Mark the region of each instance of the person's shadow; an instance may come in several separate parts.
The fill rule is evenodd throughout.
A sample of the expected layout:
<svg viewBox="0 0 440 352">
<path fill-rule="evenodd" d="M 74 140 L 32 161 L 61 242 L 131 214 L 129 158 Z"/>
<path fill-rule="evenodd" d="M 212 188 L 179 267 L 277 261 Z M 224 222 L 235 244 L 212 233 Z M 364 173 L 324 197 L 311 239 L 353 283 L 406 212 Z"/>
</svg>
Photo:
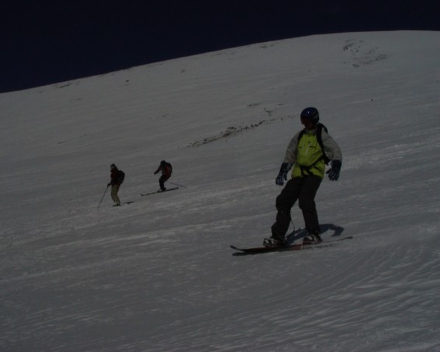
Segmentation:
<svg viewBox="0 0 440 352">
<path fill-rule="evenodd" d="M 344 230 L 344 228 L 343 227 L 332 224 L 321 224 L 320 226 L 321 236 L 325 242 L 325 238 L 331 237 L 334 238 L 341 236 Z M 299 229 L 296 229 L 291 233 L 287 235 L 287 240 L 289 244 L 290 244 L 300 239 L 304 238 L 307 234 L 307 230 L 305 229 L 297 228 Z"/>
</svg>

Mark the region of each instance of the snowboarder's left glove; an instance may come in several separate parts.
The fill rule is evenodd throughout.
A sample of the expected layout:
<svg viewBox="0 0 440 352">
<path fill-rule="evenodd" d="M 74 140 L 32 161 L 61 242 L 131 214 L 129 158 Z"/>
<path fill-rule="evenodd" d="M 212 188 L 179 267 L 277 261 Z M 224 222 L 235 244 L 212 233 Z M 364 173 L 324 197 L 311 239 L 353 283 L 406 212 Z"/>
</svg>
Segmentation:
<svg viewBox="0 0 440 352">
<path fill-rule="evenodd" d="M 342 165 L 341 161 L 337 160 L 333 160 L 331 163 L 331 170 L 330 168 L 327 172 L 328 176 L 331 181 L 337 181 L 339 177 L 340 171 Z"/>
<path fill-rule="evenodd" d="M 284 185 L 284 181 L 287 180 L 287 174 L 291 167 L 291 165 L 287 163 L 283 163 L 281 166 L 278 176 L 276 178 L 276 184 L 282 186 Z"/>
</svg>

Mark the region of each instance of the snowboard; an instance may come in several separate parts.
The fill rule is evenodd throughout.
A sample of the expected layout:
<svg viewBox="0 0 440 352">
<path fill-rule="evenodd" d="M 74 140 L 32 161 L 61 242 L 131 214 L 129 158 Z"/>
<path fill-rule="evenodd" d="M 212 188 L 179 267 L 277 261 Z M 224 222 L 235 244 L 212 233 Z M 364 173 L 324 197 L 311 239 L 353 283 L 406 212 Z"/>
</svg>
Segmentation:
<svg viewBox="0 0 440 352">
<path fill-rule="evenodd" d="M 328 240 L 316 243 L 293 244 L 282 246 L 272 245 L 274 246 L 266 246 L 245 248 L 241 248 L 231 245 L 230 247 L 235 250 L 241 252 L 238 254 L 254 254 L 274 252 L 279 252 L 295 250 L 300 250 L 308 248 L 317 247 L 322 247 L 333 244 L 337 242 L 353 238 L 353 236 L 348 236 L 346 237 L 340 238 L 332 240 Z"/>
</svg>

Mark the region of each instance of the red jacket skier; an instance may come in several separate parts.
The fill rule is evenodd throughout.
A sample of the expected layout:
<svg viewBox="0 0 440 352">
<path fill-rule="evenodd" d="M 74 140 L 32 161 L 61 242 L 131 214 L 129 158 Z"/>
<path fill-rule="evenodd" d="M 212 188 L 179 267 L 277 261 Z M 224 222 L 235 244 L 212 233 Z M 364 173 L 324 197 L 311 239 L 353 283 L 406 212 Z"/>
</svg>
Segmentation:
<svg viewBox="0 0 440 352">
<path fill-rule="evenodd" d="M 159 178 L 159 182 L 161 191 L 165 191 L 166 189 L 164 185 L 165 181 L 166 181 L 171 177 L 172 171 L 172 165 L 164 160 L 162 160 L 158 168 L 154 173 L 155 174 L 159 173 L 160 171 L 162 174 L 163 175 Z"/>
</svg>

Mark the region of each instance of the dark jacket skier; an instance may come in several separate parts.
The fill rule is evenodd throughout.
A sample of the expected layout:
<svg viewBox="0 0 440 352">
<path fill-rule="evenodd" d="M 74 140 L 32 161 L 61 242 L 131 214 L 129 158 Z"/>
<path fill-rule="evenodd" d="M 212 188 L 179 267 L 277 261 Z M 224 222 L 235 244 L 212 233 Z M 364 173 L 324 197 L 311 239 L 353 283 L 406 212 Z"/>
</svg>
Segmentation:
<svg viewBox="0 0 440 352">
<path fill-rule="evenodd" d="M 120 206 L 121 202 L 118 196 L 118 192 L 121 184 L 119 180 L 119 171 L 115 164 L 111 164 L 111 172 L 110 177 L 111 179 L 109 184 L 108 182 L 108 186 L 111 186 L 111 197 L 114 202 L 114 206 Z"/>
<path fill-rule="evenodd" d="M 162 173 L 161 177 L 159 179 L 159 183 L 161 191 L 165 191 L 166 189 L 164 185 L 165 181 L 166 181 L 171 177 L 172 171 L 172 165 L 164 160 L 162 160 L 159 166 L 155 172 L 153 173 L 156 174 L 160 172 Z"/>
<path fill-rule="evenodd" d="M 303 239 L 304 243 L 314 243 L 322 241 L 320 234 L 320 229 L 315 201 L 315 197 L 325 173 L 325 159 L 331 160 L 331 168 L 327 173 L 330 180 L 334 181 L 338 180 L 342 162 L 342 154 L 338 145 L 327 132 L 326 128 L 319 124 L 319 111 L 315 108 L 311 107 L 303 110 L 301 114 L 301 122 L 305 128 L 294 136 L 288 146 L 285 157 L 276 180 L 276 184 L 282 186 L 287 178 L 287 172 L 293 167 L 291 178 L 276 200 L 277 215 L 276 220 L 271 229 L 272 233 L 272 242 L 276 244 L 285 244 L 285 237 L 291 221 L 290 211 L 298 199 L 308 235 Z M 322 136 L 320 144 L 318 132 Z"/>
</svg>

